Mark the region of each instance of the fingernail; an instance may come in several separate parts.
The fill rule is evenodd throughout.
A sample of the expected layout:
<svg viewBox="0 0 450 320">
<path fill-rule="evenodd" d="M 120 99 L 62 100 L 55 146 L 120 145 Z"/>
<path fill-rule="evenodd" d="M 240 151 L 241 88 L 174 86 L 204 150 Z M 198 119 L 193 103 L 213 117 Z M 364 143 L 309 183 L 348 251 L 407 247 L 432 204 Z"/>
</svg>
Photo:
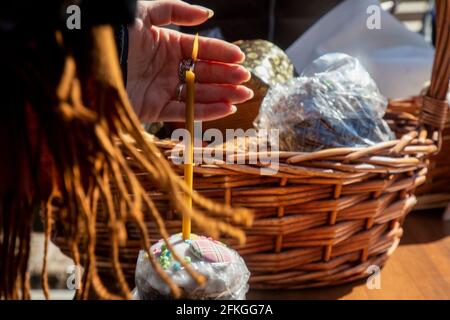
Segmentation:
<svg viewBox="0 0 450 320">
<path fill-rule="evenodd" d="M 247 77 L 245 78 L 244 83 L 250 81 L 251 77 L 252 76 L 250 71 L 247 69 L 246 68 L 247 73 Z"/>
<path fill-rule="evenodd" d="M 237 109 L 238 108 L 234 105 L 232 105 L 231 108 L 231 112 L 232 114 L 236 113 Z"/>
<path fill-rule="evenodd" d="M 246 87 L 248 92 L 250 96 L 249 100 L 250 98 L 251 100 L 254 96 L 254 94 L 253 90 L 249 89 L 251 88 Z"/>
<path fill-rule="evenodd" d="M 240 58 L 241 59 L 237 62 L 239 63 L 243 63 L 245 61 L 246 57 L 244 52 L 237 46 L 236 46 L 239 50 L 241 55 Z"/>
<path fill-rule="evenodd" d="M 214 11 L 210 9 L 207 9 L 208 15 L 208 19 L 212 18 L 214 15 Z"/>
<path fill-rule="evenodd" d="M 197 7 L 202 9 L 206 11 L 208 15 L 208 19 L 212 18 L 214 15 L 214 11 L 210 9 L 203 6 L 198 5 L 194 5 Z"/>
</svg>

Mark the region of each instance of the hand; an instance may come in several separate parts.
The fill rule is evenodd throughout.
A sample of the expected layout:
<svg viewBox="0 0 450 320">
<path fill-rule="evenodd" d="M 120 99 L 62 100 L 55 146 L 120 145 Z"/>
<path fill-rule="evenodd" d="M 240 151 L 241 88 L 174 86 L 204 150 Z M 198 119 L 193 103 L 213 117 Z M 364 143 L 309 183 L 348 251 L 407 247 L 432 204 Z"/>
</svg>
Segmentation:
<svg viewBox="0 0 450 320">
<path fill-rule="evenodd" d="M 188 26 L 197 25 L 202 23 L 212 16 L 212 11 L 203 7 L 190 5 L 181 1 L 167 0 L 146 2 L 139 0 L 136 22 L 129 30 L 129 44 L 127 90 L 135 110 L 142 121 L 150 122 L 155 121 L 184 121 L 185 102 L 177 100 L 176 89 L 179 81 L 178 76 L 178 68 L 180 60 L 191 56 L 194 36 L 172 30 L 158 27 L 163 25 L 172 24 Z M 250 79 L 250 73 L 243 67 L 237 64 L 245 59 L 244 55 L 237 46 L 220 40 L 200 37 L 199 44 L 198 59 L 195 66 L 196 80 L 195 103 L 195 116 L 197 120 L 212 120 L 226 116 L 236 111 L 234 104 L 241 103 L 253 97 L 253 92 L 240 84 Z M 183 87 L 182 100 L 184 100 L 186 86 Z"/>
</svg>

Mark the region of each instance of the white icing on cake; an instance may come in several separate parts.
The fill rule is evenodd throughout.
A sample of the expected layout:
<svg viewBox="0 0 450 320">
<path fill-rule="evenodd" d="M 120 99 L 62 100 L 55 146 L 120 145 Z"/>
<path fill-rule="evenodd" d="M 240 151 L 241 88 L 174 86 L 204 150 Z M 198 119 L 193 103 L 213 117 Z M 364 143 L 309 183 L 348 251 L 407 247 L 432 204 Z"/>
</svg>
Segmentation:
<svg viewBox="0 0 450 320">
<path fill-rule="evenodd" d="M 205 276 L 207 281 L 201 288 L 197 283 L 188 273 L 182 265 L 174 259 L 173 255 L 166 247 L 164 241 L 160 240 L 150 248 L 156 259 L 171 278 L 183 291 L 183 298 L 190 299 L 245 299 L 245 295 L 248 290 L 248 281 L 250 274 L 243 260 L 236 251 L 215 240 L 193 234 L 191 240 L 183 241 L 181 233 L 170 236 L 169 241 L 177 255 L 189 263 L 193 270 Z M 151 298 L 156 296 L 170 298 L 170 289 L 153 269 L 145 252 L 141 250 L 138 259 L 136 270 L 136 284 L 140 297 Z"/>
</svg>

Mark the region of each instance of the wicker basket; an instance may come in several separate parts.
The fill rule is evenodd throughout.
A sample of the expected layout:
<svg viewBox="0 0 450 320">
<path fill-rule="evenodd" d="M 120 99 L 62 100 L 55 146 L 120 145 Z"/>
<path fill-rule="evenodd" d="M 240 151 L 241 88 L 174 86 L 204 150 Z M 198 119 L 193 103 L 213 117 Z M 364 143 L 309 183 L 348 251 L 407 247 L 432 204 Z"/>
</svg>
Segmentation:
<svg viewBox="0 0 450 320">
<path fill-rule="evenodd" d="M 429 169 L 426 182 L 415 191 L 419 202 L 414 209 L 416 210 L 438 208 L 447 207 L 450 202 L 450 117 L 448 117 L 442 135 L 442 142 L 441 151 L 436 155 L 430 158 Z M 420 111 L 423 105 L 423 100 L 421 96 L 405 99 L 390 101 L 388 108 L 388 118 L 392 117 L 388 120 L 391 124 L 395 123 L 400 124 L 401 122 L 403 127 L 402 132 L 405 132 L 417 126 L 419 122 Z"/>
<path fill-rule="evenodd" d="M 238 206 L 244 206 L 255 210 L 255 220 L 253 226 L 247 229 L 247 241 L 245 245 L 238 245 L 231 240 L 223 239 L 237 249 L 244 258 L 252 274 L 250 284 L 252 288 L 273 289 L 289 289 L 333 285 L 351 281 L 367 276 L 366 270 L 371 265 L 382 266 L 398 244 L 402 233 L 402 224 L 406 216 L 416 203 L 415 189 L 425 183 L 429 157 L 437 152 L 443 127 L 442 117 L 446 117 L 448 106 L 445 101 L 450 71 L 446 70 L 450 52 L 447 48 L 449 24 L 443 17 L 450 17 L 450 1 L 436 1 L 439 9 L 438 26 L 438 44 L 431 86 L 420 115 L 420 121 L 411 126 L 404 111 L 393 110 L 386 115 L 395 131 L 402 135 L 399 139 L 364 148 L 337 148 L 308 153 L 280 152 L 280 165 L 278 174 L 261 177 L 259 165 L 234 165 L 230 164 L 200 165 L 195 167 L 194 189 L 212 199 Z M 135 262 L 140 247 L 139 234 L 131 222 L 128 228 L 128 241 L 120 248 L 121 265 L 132 287 L 134 283 Z M 96 253 L 101 276 L 108 279 L 112 267 L 109 263 L 109 237 L 106 217 L 99 213 L 97 227 L 97 240 Z M 166 213 L 166 225 L 170 233 L 181 232 L 181 220 L 172 210 L 167 199 L 157 191 L 156 186 L 148 184 L 147 188 L 159 210 Z M 156 226 L 148 213 L 145 213 L 149 234 L 157 240 L 158 234 Z M 64 234 L 56 234 L 55 241 L 65 253 L 69 253 Z M 162 141 L 159 146 L 163 154 L 167 154 L 174 144 Z M 174 167 L 182 174 L 181 168 Z"/>
</svg>

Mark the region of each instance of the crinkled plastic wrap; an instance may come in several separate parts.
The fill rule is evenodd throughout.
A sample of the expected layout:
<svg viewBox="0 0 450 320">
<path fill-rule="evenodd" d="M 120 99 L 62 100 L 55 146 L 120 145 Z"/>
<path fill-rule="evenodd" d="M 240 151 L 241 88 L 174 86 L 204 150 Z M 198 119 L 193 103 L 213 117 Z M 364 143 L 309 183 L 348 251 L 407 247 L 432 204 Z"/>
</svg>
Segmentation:
<svg viewBox="0 0 450 320">
<path fill-rule="evenodd" d="M 274 86 L 269 90 L 261 106 L 259 114 L 254 123 L 258 129 L 279 129 L 279 150 L 309 152 L 331 147 L 362 146 L 371 145 L 395 138 L 383 118 L 387 104 L 386 98 L 382 96 L 373 80 L 357 59 L 342 53 L 331 53 L 317 59 L 304 70 L 301 76 Z"/>
<path fill-rule="evenodd" d="M 236 251 L 217 241 L 207 238 L 193 235 L 192 240 L 184 241 L 180 234 L 171 236 L 169 240 L 177 254 L 188 262 L 193 270 L 205 276 L 208 281 L 201 287 L 176 260 L 170 257 L 171 255 L 165 247 L 164 241 L 160 241 L 151 247 L 151 251 L 170 277 L 182 290 L 182 299 L 189 299 L 204 300 L 208 299 L 217 300 L 244 300 L 248 289 L 248 281 L 250 274 L 243 260 Z M 139 254 L 136 268 L 135 277 L 137 292 L 134 293 L 135 298 L 147 300 L 160 299 L 172 299 L 169 287 L 153 269 L 145 251 L 141 250 Z M 216 245 L 220 252 L 213 255 L 217 262 L 211 262 L 192 249 L 197 240 L 202 242 L 201 246 L 206 255 L 212 252 L 210 245 Z M 168 260 L 163 256 L 169 256 Z"/>
</svg>

